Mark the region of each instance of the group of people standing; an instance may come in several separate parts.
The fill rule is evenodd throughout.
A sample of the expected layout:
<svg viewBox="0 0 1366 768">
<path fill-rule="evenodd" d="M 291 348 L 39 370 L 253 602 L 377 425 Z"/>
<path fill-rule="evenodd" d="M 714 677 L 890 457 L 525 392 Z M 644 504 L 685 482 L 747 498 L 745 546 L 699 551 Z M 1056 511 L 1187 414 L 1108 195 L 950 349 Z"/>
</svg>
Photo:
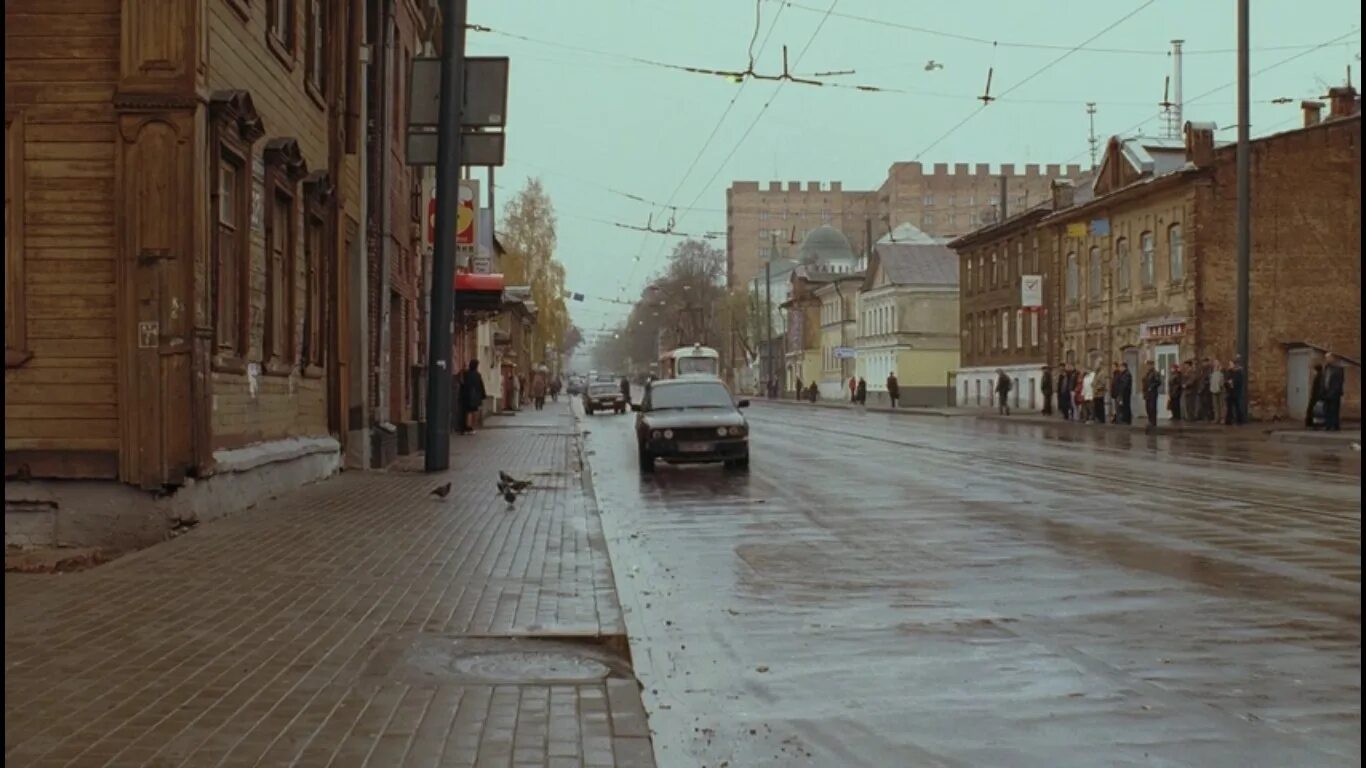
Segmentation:
<svg viewBox="0 0 1366 768">
<path fill-rule="evenodd" d="M 1103 365 L 1096 365 L 1093 370 L 1086 371 L 1069 364 L 1062 366 L 1054 376 L 1045 369 L 1041 384 L 1045 414 L 1051 414 L 1053 398 L 1056 391 L 1058 412 L 1063 419 L 1091 423 L 1131 424 L 1133 420 L 1132 404 L 1134 378 L 1126 363 L 1115 363 L 1108 375 Z M 1010 381 L 1003 372 L 998 372 L 997 392 L 1003 403 L 1010 390 Z M 1155 421 L 1155 415 L 1150 413 L 1150 421 Z M 1149 381 L 1145 375 L 1144 387 Z"/>
<path fill-rule="evenodd" d="M 1324 364 L 1315 364 L 1310 387 L 1310 399 L 1306 415 L 1306 428 L 1316 428 L 1315 411 L 1317 406 L 1322 404 L 1324 413 L 1323 426 L 1326 431 L 1340 431 L 1340 409 L 1345 390 L 1345 370 L 1340 359 L 1334 353 L 1326 353 Z"/>
</svg>

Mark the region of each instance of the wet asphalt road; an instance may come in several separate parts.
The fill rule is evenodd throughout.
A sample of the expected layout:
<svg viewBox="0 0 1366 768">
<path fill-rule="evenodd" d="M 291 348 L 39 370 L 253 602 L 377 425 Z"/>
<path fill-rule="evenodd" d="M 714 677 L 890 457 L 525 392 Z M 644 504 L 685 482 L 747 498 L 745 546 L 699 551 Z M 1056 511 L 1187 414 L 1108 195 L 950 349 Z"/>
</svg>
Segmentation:
<svg viewBox="0 0 1366 768">
<path fill-rule="evenodd" d="M 584 418 L 587 451 L 661 766 L 1011 766 L 1360 766 L 1360 454 L 1220 436 L 1147 436 L 1115 430 L 1090 431 L 954 418 L 906 417 L 758 403 L 750 411 L 753 465 L 747 476 L 712 467 L 662 467 L 643 480 L 635 465 L 631 415 Z"/>
</svg>

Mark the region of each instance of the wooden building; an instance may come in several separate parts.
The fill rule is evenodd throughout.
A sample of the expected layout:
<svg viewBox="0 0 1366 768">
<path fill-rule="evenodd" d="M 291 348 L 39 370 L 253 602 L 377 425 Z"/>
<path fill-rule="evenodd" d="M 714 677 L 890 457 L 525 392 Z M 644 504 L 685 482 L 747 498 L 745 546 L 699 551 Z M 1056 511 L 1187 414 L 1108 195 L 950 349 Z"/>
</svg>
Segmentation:
<svg viewBox="0 0 1366 768">
<path fill-rule="evenodd" d="M 137 0 L 6 0 L 6 475 L 46 501 L 51 514 L 25 522 L 33 544 L 64 514 L 62 544 L 82 543 L 81 510 L 69 480 L 107 481 L 148 491 L 140 532 L 186 508 L 201 517 L 222 513 L 339 469 L 352 403 L 352 282 L 362 243 L 360 53 L 363 28 L 359 0 L 205 0 L 171 3 Z"/>
</svg>

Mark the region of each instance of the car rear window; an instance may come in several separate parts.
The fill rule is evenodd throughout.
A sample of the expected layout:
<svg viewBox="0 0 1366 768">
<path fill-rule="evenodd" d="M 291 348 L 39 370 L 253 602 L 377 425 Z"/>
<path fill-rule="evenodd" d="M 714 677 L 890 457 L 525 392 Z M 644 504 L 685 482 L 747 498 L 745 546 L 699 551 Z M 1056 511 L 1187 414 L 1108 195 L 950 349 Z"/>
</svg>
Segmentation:
<svg viewBox="0 0 1366 768">
<path fill-rule="evenodd" d="M 687 408 L 691 407 L 716 408 L 734 408 L 734 402 L 730 392 L 720 382 L 687 382 L 652 388 L 650 409 Z"/>
<path fill-rule="evenodd" d="M 594 384 L 590 389 L 590 394 L 597 395 L 614 394 L 618 392 L 618 388 L 616 385 L 608 384 Z"/>
</svg>

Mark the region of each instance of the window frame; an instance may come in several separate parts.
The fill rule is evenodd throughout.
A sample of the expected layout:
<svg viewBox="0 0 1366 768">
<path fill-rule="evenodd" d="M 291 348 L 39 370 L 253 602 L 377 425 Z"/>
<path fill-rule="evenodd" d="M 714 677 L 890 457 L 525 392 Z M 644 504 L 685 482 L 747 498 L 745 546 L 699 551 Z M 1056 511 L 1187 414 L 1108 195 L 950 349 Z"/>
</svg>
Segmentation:
<svg viewBox="0 0 1366 768">
<path fill-rule="evenodd" d="M 1151 230 L 1144 230 L 1140 236 L 1140 287 L 1145 291 L 1155 290 L 1156 284 L 1156 259 L 1155 236 Z"/>
<path fill-rule="evenodd" d="M 1127 237 L 1120 237 L 1115 240 L 1115 288 L 1117 295 L 1128 297 L 1131 293 L 1131 267 L 1129 261 L 1129 241 Z"/>
<path fill-rule="evenodd" d="M 289 375 L 299 364 L 299 326 L 297 290 L 299 266 L 300 196 L 299 183 L 307 171 L 296 140 L 289 138 L 277 138 L 268 142 L 265 151 L 265 238 L 263 255 L 265 259 L 265 290 L 262 359 L 265 373 L 273 375 Z M 277 256 L 275 249 L 278 204 L 285 201 L 288 212 L 283 252 Z M 277 290 L 283 293 L 277 310 L 275 294 Z"/>
<path fill-rule="evenodd" d="M 1169 260 L 1169 281 L 1174 284 L 1178 284 L 1184 281 L 1185 277 L 1184 240 L 1183 226 L 1179 221 L 1168 226 L 1168 235 L 1167 239 Z"/>
<path fill-rule="evenodd" d="M 1088 300 L 1092 302 L 1098 302 L 1102 300 L 1104 295 L 1102 274 L 1103 266 L 1103 255 L 1099 246 L 1092 246 L 1088 252 Z"/>
<path fill-rule="evenodd" d="M 332 262 L 330 256 L 333 252 L 329 214 L 335 191 L 325 170 L 309 175 L 304 184 L 303 241 L 304 301 L 302 348 L 299 357 L 303 376 L 310 378 L 320 378 L 324 375 L 328 361 L 329 337 L 334 309 L 330 294 Z M 313 238 L 316 233 L 316 248 Z"/>
<path fill-rule="evenodd" d="M 330 72 L 331 48 L 329 41 L 328 26 L 330 19 L 327 9 L 329 3 L 325 0 L 305 0 L 305 87 L 310 97 L 319 108 L 326 109 L 326 98 L 330 84 Z"/>
<path fill-rule="evenodd" d="M 248 95 L 242 91 L 214 94 L 210 100 L 212 165 L 209 178 L 210 204 L 213 213 L 214 235 L 210 243 L 210 314 L 213 325 L 211 368 L 219 372 L 245 373 L 251 342 L 250 280 L 252 271 L 252 244 L 253 226 L 251 206 L 251 192 L 254 186 L 253 146 L 264 134 L 264 127 Z M 221 239 L 218 232 L 221 162 L 226 157 L 237 165 L 240 175 L 236 191 L 237 206 L 242 218 L 242 236 L 234 245 L 236 252 L 235 296 L 231 297 L 236 308 L 236 337 L 225 344 L 222 336 L 224 268 Z"/>
<path fill-rule="evenodd" d="M 292 71 L 297 63 L 298 51 L 298 8 L 295 0 L 266 0 L 265 37 L 269 48 L 285 67 L 287 71 Z M 285 8 L 288 27 L 284 30 L 277 30 L 275 24 L 278 11 L 281 7 Z"/>
<path fill-rule="evenodd" d="M 1075 305 L 1079 303 L 1080 297 L 1080 276 L 1079 257 L 1076 251 L 1069 251 L 1065 258 L 1065 297 L 1068 305 Z"/>
<path fill-rule="evenodd" d="M 21 367 L 32 358 L 27 330 L 26 279 L 25 203 L 27 174 L 24 159 L 26 143 L 26 114 L 20 110 L 6 108 L 5 185 L 6 207 L 5 257 L 5 357 L 6 369 Z"/>
</svg>

